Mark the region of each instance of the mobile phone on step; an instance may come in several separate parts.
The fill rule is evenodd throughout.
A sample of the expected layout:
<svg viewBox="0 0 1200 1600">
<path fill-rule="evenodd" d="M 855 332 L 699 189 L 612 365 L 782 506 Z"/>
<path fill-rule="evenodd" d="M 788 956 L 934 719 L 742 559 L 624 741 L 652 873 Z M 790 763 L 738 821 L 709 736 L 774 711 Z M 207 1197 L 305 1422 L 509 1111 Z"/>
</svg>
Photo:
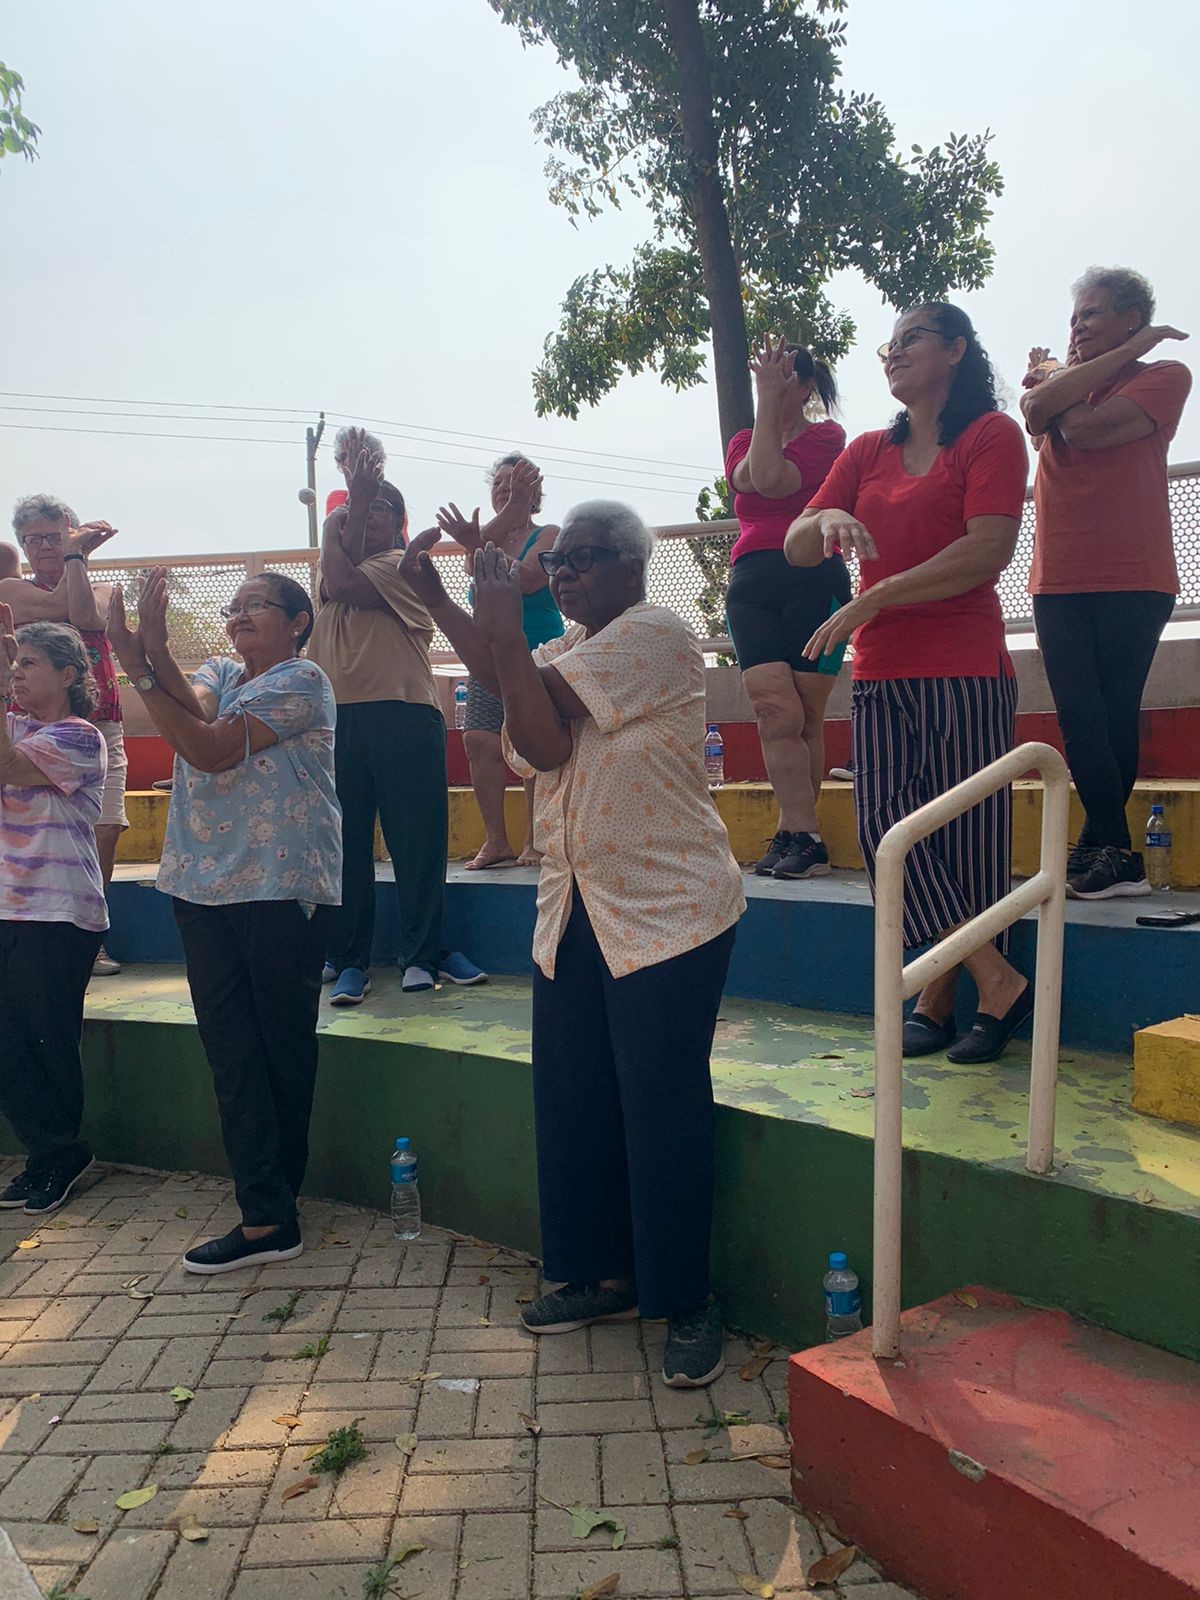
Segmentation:
<svg viewBox="0 0 1200 1600">
<path fill-rule="evenodd" d="M 1165 928 L 1180 928 L 1200 923 L 1200 911 L 1190 911 L 1178 910 L 1137 916 L 1136 921 L 1138 926 Z"/>
</svg>

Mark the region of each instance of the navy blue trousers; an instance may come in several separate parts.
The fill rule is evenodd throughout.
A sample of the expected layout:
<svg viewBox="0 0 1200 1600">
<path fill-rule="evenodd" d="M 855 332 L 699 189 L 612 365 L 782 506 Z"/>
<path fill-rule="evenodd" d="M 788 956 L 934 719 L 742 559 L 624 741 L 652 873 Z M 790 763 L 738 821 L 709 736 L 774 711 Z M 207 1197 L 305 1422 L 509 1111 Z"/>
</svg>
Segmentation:
<svg viewBox="0 0 1200 1600">
<path fill-rule="evenodd" d="M 533 971 L 532 1054 L 541 1228 L 545 1276 L 554 1281 L 636 1280 L 642 1316 L 662 1319 L 685 1309 L 708 1295 L 714 1154 L 714 1114 L 709 1055 L 735 934 L 734 927 L 696 949 L 617 979 L 607 970 L 577 886 L 573 909 L 557 953 L 554 980 Z"/>
</svg>

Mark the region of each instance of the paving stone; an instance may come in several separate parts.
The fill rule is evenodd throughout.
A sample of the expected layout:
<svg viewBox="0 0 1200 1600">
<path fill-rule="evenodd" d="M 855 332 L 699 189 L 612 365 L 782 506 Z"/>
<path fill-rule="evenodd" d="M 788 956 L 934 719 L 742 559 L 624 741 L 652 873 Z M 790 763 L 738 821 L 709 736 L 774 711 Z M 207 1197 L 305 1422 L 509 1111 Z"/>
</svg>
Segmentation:
<svg viewBox="0 0 1200 1600">
<path fill-rule="evenodd" d="M 230 1443 L 224 1437 L 243 1407 L 247 1394 L 244 1388 L 224 1389 L 202 1387 L 196 1391 L 196 1398 L 183 1407 L 169 1434 L 170 1441 L 177 1450 L 211 1449 L 220 1439 L 224 1445 Z M 274 1436 L 261 1442 L 278 1447 L 282 1442 L 278 1435 L 284 1430 L 276 1429 Z M 252 1441 L 238 1441 L 233 1444 L 233 1448 Z"/>
<path fill-rule="evenodd" d="M 546 1434 L 564 1434 L 624 1432 L 655 1428 L 654 1416 L 648 1399 L 641 1400 L 568 1402 L 538 1405 L 538 1419 Z"/>
<path fill-rule="evenodd" d="M 665 1503 L 669 1498 L 669 1489 L 661 1437 L 652 1433 L 606 1435 L 601 1438 L 601 1470 L 604 1500 L 607 1505 Z"/>
<path fill-rule="evenodd" d="M 530 1476 L 524 1473 L 497 1475 L 476 1472 L 459 1474 L 407 1474 L 401 1492 L 400 1509 L 406 1513 L 425 1512 L 449 1512 L 479 1510 L 493 1511 L 530 1510 L 533 1504 Z"/>
<path fill-rule="evenodd" d="M 645 1399 L 651 1395 L 651 1380 L 644 1368 L 641 1372 L 609 1371 L 564 1375 L 556 1374 L 544 1375 L 539 1371 L 537 1394 L 539 1404 L 564 1402 Z"/>
<path fill-rule="evenodd" d="M 400 1434 L 413 1431 L 415 1412 L 411 1410 L 384 1409 L 362 1410 L 344 1409 L 339 1411 L 311 1411 L 301 1413 L 301 1424 L 289 1432 L 289 1443 L 310 1445 L 324 1441 L 330 1431 L 357 1422 L 364 1439 L 368 1442 L 390 1441 Z"/>
<path fill-rule="evenodd" d="M 668 1464 L 668 1475 L 673 1499 L 680 1502 L 785 1496 L 789 1488 L 788 1470 L 768 1468 L 755 1461 L 732 1461 L 710 1460 L 702 1464 L 691 1466 L 675 1463 Z"/>
<path fill-rule="evenodd" d="M 317 1382 L 364 1381 L 370 1374 L 379 1342 L 379 1335 L 371 1334 L 361 1340 L 347 1334 L 333 1335 L 325 1354 L 316 1364 L 314 1376 Z"/>
<path fill-rule="evenodd" d="M 0 1492 L 0 1520 L 46 1521 L 82 1475 L 88 1464 L 86 1457 L 37 1456 L 26 1462 Z"/>
<path fill-rule="evenodd" d="M 512 1379 L 488 1378 L 480 1383 L 474 1428 L 475 1434 L 480 1437 L 523 1436 L 528 1432 L 519 1414 L 531 1414 L 534 1408 L 532 1379 Z"/>
<path fill-rule="evenodd" d="M 599 1450 L 597 1441 L 590 1437 L 573 1437 L 549 1438 L 542 1436 L 537 1441 L 537 1492 L 566 1504 L 577 1503 L 594 1504 L 600 1499 Z"/>
<path fill-rule="evenodd" d="M 240 1450 L 195 1451 L 174 1453 L 161 1457 L 155 1464 L 155 1477 L 162 1488 L 178 1488 L 196 1486 L 269 1486 L 275 1476 L 281 1451 L 269 1449 L 244 1449 Z"/>
<path fill-rule="evenodd" d="M 148 1530 L 135 1535 L 116 1534 L 112 1536 L 86 1571 L 80 1592 L 92 1600 L 143 1600 L 151 1593 L 177 1541 L 175 1533 Z"/>
<path fill-rule="evenodd" d="M 822 1553 L 822 1544 L 812 1524 L 784 1500 L 753 1500 L 743 1506 L 748 1515 L 742 1525 L 754 1557 L 753 1570 L 780 1590 L 806 1588 L 805 1574 Z"/>
<path fill-rule="evenodd" d="M 641 1344 L 639 1325 L 635 1322 L 611 1326 L 599 1325 L 588 1330 L 591 1353 L 591 1367 L 593 1372 L 616 1371 L 643 1373 L 647 1367 Z"/>
<path fill-rule="evenodd" d="M 147 1388 L 161 1387 L 167 1389 L 179 1385 L 193 1387 L 199 1383 L 218 1343 L 217 1336 L 193 1336 L 168 1339 L 155 1364 L 145 1379 Z"/>
<path fill-rule="evenodd" d="M 419 1405 L 416 1414 L 415 1429 L 420 1436 L 431 1437 L 468 1436 L 472 1434 L 477 1394 L 442 1389 L 436 1381 L 422 1385 Z"/>
<path fill-rule="evenodd" d="M 54 1454 L 92 1454 L 115 1453 L 122 1450 L 152 1452 L 161 1441 L 168 1424 L 152 1420 L 136 1422 L 95 1422 L 75 1424 L 63 1422 L 51 1429 L 39 1447 L 44 1452 Z"/>
<path fill-rule="evenodd" d="M 33 1365 L 78 1364 L 97 1364 L 104 1360 L 112 1348 L 111 1340 L 65 1339 L 26 1340 L 12 1345 L 0 1360 L 0 1371 L 12 1367 Z M 0 1342 L 4 1342 L 2 1330 L 4 1324 L 0 1324 Z"/>
<path fill-rule="evenodd" d="M 77 1279 L 75 1263 L 69 1261 L 47 1262 L 37 1265 L 27 1274 L 21 1272 L 19 1262 L 17 1275 L 7 1279 L 0 1272 L 0 1293 L 7 1282 L 14 1288 L 20 1287 L 21 1295 L 53 1298 L 63 1294 L 75 1282 L 84 1283 L 84 1278 Z"/>
<path fill-rule="evenodd" d="M 536 1353 L 532 1348 L 495 1351 L 436 1351 L 436 1368 L 443 1377 L 473 1377 L 482 1380 L 490 1378 L 532 1378 L 535 1366 Z"/>
<path fill-rule="evenodd" d="M 429 1352 L 432 1329 L 388 1331 L 369 1334 L 367 1338 L 355 1342 L 352 1333 L 341 1336 L 349 1339 L 351 1344 L 358 1343 L 368 1347 L 373 1340 L 378 1339 L 378 1351 L 372 1371 L 374 1377 L 380 1379 L 398 1379 L 429 1368 Z M 438 1370 L 450 1371 L 442 1365 L 443 1356 L 439 1355 Z"/>
<path fill-rule="evenodd" d="M 284 1523 L 323 1520 L 328 1513 L 333 1496 L 335 1484 L 333 1474 L 313 1474 L 307 1458 L 309 1446 L 291 1445 L 283 1450 L 263 1509 L 262 1520 L 268 1523 Z M 317 1486 L 304 1494 L 284 1501 L 285 1492 L 309 1476 L 317 1476 Z"/>
<path fill-rule="evenodd" d="M 392 1440 L 371 1451 L 365 1460 L 352 1464 L 334 1483 L 329 1513 L 330 1517 L 391 1517 L 396 1510 L 405 1469 L 404 1459 Z"/>
<path fill-rule="evenodd" d="M 565 1334 L 536 1336 L 538 1348 L 538 1378 L 553 1374 L 589 1373 L 591 1369 L 590 1357 L 586 1328 Z M 532 1340 L 536 1337 L 526 1334 L 526 1338 Z M 514 1345 L 505 1348 L 518 1347 Z"/>
<path fill-rule="evenodd" d="M 680 1541 L 680 1552 L 687 1589 L 708 1594 L 744 1594 L 734 1574 L 754 1571 L 750 1548 L 740 1519 L 727 1517 L 725 1512 L 738 1507 L 730 1502 L 709 1505 L 675 1505 L 674 1518 Z"/>
<path fill-rule="evenodd" d="M 375 1380 L 362 1382 L 318 1382 L 311 1385 L 303 1399 L 301 1410 L 338 1410 L 356 1406 L 362 1409 L 413 1409 L 418 1397 L 417 1390 L 413 1385 L 396 1381 Z"/>
<path fill-rule="evenodd" d="M 464 1517 L 459 1566 L 460 1574 L 456 1600 L 502 1600 L 508 1596 L 528 1595 L 530 1558 L 528 1518 L 523 1515 L 501 1514 L 481 1515 L 475 1514 Z"/>
<path fill-rule="evenodd" d="M 243 1566 L 228 1600 L 361 1600 L 366 1580 L 375 1563 L 355 1561 L 339 1566 L 322 1566 L 307 1570 L 301 1567 L 248 1568 Z"/>
<path fill-rule="evenodd" d="M 231 1448 L 262 1445 L 273 1446 L 287 1441 L 288 1429 L 274 1420 L 278 1415 L 296 1415 L 302 1402 L 304 1390 L 300 1382 L 261 1385 L 251 1391 L 230 1430 L 225 1442 Z"/>
<path fill-rule="evenodd" d="M 202 1542 L 180 1540 L 166 1567 L 161 1583 L 155 1593 L 155 1600 L 219 1600 L 227 1591 L 236 1573 L 239 1558 L 249 1536 L 245 1529 L 210 1527 L 208 1538 Z M 280 1590 L 281 1599 L 288 1591 Z"/>
<path fill-rule="evenodd" d="M 304 1566 L 332 1562 L 377 1562 L 386 1552 L 389 1523 L 384 1517 L 358 1519 L 339 1519 L 316 1523 L 259 1524 L 251 1534 L 244 1558 L 246 1566 Z"/>
<path fill-rule="evenodd" d="M 441 1351 L 491 1351 L 520 1350 L 529 1348 L 534 1337 L 524 1329 L 491 1326 L 487 1327 L 435 1329 L 432 1350 L 435 1356 Z M 568 1339 L 571 1335 L 562 1335 L 560 1339 Z"/>
<path fill-rule="evenodd" d="M 182 1519 L 191 1515 L 201 1527 L 250 1526 L 257 1518 L 267 1494 L 262 1487 L 214 1486 L 167 1490 L 161 1488 L 153 1500 L 124 1514 L 122 1526 L 132 1527 L 178 1528 Z M 157 1482 L 157 1476 L 152 1470 L 151 1479 Z"/>
<path fill-rule="evenodd" d="M 96 1393 L 81 1395 L 72 1405 L 66 1415 L 66 1420 L 71 1423 L 125 1421 L 172 1420 L 179 1412 L 179 1405 L 164 1391 L 132 1394 L 105 1395 Z"/>
<path fill-rule="evenodd" d="M 424 1548 L 406 1558 L 400 1570 L 402 1577 L 400 1593 L 424 1600 L 451 1600 L 458 1577 L 458 1552 L 463 1518 L 457 1515 L 439 1516 L 416 1516 L 400 1515 L 394 1523 L 389 1549 L 396 1552 L 410 1544 L 421 1544 Z M 525 1600 L 527 1590 L 515 1591 L 514 1600 Z"/>
<path fill-rule="evenodd" d="M 459 1287 L 444 1289 L 437 1309 L 436 1327 L 461 1327 L 478 1326 L 487 1316 L 490 1294 L 486 1287 L 465 1288 Z"/>
<path fill-rule="evenodd" d="M 91 1377 L 94 1369 L 91 1365 L 73 1366 L 21 1366 L 0 1369 L 0 1395 L 13 1397 L 35 1395 L 50 1389 L 77 1392 L 83 1389 Z"/>
<path fill-rule="evenodd" d="M 19 1522 L 9 1519 L 4 1526 L 21 1560 L 34 1565 L 44 1562 L 52 1562 L 77 1565 L 87 1562 L 95 1555 L 97 1544 L 96 1537 L 78 1534 L 65 1523 L 51 1522 Z"/>
<path fill-rule="evenodd" d="M 391 1287 L 395 1285 L 401 1263 L 387 1251 L 377 1250 L 366 1254 L 356 1263 L 352 1271 L 350 1282 L 354 1288 Z"/>
<path fill-rule="evenodd" d="M 167 1341 L 162 1338 L 128 1338 L 119 1341 L 97 1369 L 88 1386 L 90 1390 L 107 1393 L 139 1389 Z"/>
<path fill-rule="evenodd" d="M 76 1330 L 81 1337 L 117 1338 L 125 1334 L 138 1317 L 146 1302 L 135 1300 L 124 1294 L 106 1296 L 100 1300 L 80 1324 Z M 154 1334 L 169 1335 L 174 1329 L 161 1325 L 153 1329 Z M 180 1331 L 188 1332 L 201 1330 L 185 1329 Z"/>
<path fill-rule="evenodd" d="M 541 1600 L 571 1600 L 582 1590 L 615 1571 L 622 1575 L 618 1593 L 647 1597 L 667 1596 L 678 1597 L 683 1593 L 678 1562 L 674 1551 L 624 1550 L 619 1551 L 553 1552 L 535 1554 L 533 1566 L 533 1593 Z"/>
<path fill-rule="evenodd" d="M 868 1588 L 858 1583 L 847 1584 L 848 1572 L 840 1582 L 840 1589 L 846 1600 L 919 1600 L 914 1593 L 893 1583 L 877 1581 Z"/>
<path fill-rule="evenodd" d="M 603 1502 L 596 1504 L 589 1502 L 589 1508 L 601 1512 L 608 1511 L 626 1525 L 623 1548 L 653 1547 L 674 1534 L 670 1510 L 665 1504 L 646 1504 L 611 1506 Z M 612 1545 L 613 1532 L 600 1528 L 582 1545 L 573 1533 L 570 1515 L 559 1507 L 538 1503 L 536 1510 L 534 1540 L 536 1550 L 578 1551 L 582 1548 L 605 1548 Z"/>
<path fill-rule="evenodd" d="M 398 1285 L 440 1286 L 444 1281 L 449 1261 L 449 1250 L 447 1246 L 414 1245 L 407 1247 L 397 1280 Z"/>
<path fill-rule="evenodd" d="M 415 1473 L 444 1473 L 532 1471 L 535 1461 L 535 1446 L 532 1438 L 520 1439 L 440 1439 L 419 1442 L 409 1461 L 409 1471 Z"/>
<path fill-rule="evenodd" d="M 23 1337 L 25 1341 L 46 1340 L 55 1341 L 69 1339 L 100 1302 L 99 1297 L 64 1297 L 52 1301 L 40 1315 L 34 1319 Z"/>
</svg>

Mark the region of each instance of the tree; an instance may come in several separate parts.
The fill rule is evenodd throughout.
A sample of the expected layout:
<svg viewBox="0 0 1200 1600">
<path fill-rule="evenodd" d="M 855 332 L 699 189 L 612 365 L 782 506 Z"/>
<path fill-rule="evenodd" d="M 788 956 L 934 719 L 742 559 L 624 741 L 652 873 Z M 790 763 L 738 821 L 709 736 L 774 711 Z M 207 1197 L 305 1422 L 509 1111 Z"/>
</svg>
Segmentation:
<svg viewBox="0 0 1200 1600">
<path fill-rule="evenodd" d="M 9 155 L 22 155 L 28 160 L 34 160 L 37 154 L 36 145 L 41 130 L 22 113 L 22 94 L 25 86 L 20 75 L 0 61 L 0 158 Z"/>
<path fill-rule="evenodd" d="M 832 361 L 847 351 L 855 332 L 851 319 L 832 305 L 824 290 L 835 270 L 856 267 L 896 308 L 984 281 L 994 256 L 984 231 L 1003 180 L 987 152 L 991 133 L 951 137 L 931 150 L 898 154 L 893 127 L 876 97 L 839 87 L 844 0 L 606 0 L 488 0 L 527 44 L 549 43 L 582 82 L 533 112 L 534 125 L 554 152 L 547 164 L 551 198 L 576 221 L 636 195 L 650 210 L 655 234 L 624 267 L 606 266 L 577 278 L 566 292 L 559 329 L 549 336 L 533 381 L 538 414 L 576 415 L 612 389 L 622 373 L 653 369 L 676 391 L 701 383 L 707 346 L 711 345 L 722 443 L 753 420 L 747 364 L 749 341 L 768 329 L 781 329 Z"/>
</svg>

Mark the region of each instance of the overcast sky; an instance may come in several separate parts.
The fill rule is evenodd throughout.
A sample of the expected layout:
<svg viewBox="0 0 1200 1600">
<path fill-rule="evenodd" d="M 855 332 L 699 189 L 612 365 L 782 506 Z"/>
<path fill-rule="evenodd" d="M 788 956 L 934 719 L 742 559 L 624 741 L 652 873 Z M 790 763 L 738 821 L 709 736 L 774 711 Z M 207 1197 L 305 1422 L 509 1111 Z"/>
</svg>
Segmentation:
<svg viewBox="0 0 1200 1600">
<path fill-rule="evenodd" d="M 114 555 L 279 548 L 305 543 L 303 424 L 317 413 L 386 420 L 392 475 L 423 527 L 440 501 L 479 502 L 484 467 L 502 447 L 524 441 L 545 468 L 548 514 L 605 492 L 632 502 L 654 523 L 691 519 L 697 488 L 720 469 L 715 400 L 707 385 L 680 397 L 649 376 L 627 382 L 578 422 L 535 419 L 529 377 L 570 280 L 597 265 L 624 262 L 647 231 L 636 208 L 576 229 L 549 203 L 529 111 L 570 82 L 549 51 L 525 51 L 483 0 L 340 0 L 208 0 L 202 7 L 151 0 L 0 0 L 0 57 L 26 77 L 26 110 L 44 129 L 38 162 L 3 161 L 0 182 L 4 317 L 0 443 L 0 498 L 46 489 L 122 529 Z M 952 0 L 850 0 L 846 83 L 879 93 L 905 146 L 990 126 L 1006 186 L 992 226 L 998 266 L 985 290 L 964 298 L 1005 380 L 1016 389 L 1031 342 L 1063 350 L 1070 281 L 1091 262 L 1135 265 L 1155 282 L 1162 320 L 1196 325 L 1197 222 L 1191 175 L 1199 30 L 1195 0 L 1160 0 L 1148 42 L 1120 3 L 1057 6 L 1014 0 L 1001 10 Z M 890 408 L 874 353 L 891 320 L 875 291 L 848 274 L 833 289 L 858 322 L 860 344 L 840 368 L 849 433 L 883 425 Z M 1200 405 L 1193 401 L 1172 450 L 1176 461 L 1200 457 Z M 321 459 L 321 494 L 336 483 L 329 451 Z M 114 430 L 110 437 L 9 426 Z M 168 440 L 163 433 L 235 436 Z M 1195 363 L 1190 344 L 1169 351 Z"/>
</svg>

